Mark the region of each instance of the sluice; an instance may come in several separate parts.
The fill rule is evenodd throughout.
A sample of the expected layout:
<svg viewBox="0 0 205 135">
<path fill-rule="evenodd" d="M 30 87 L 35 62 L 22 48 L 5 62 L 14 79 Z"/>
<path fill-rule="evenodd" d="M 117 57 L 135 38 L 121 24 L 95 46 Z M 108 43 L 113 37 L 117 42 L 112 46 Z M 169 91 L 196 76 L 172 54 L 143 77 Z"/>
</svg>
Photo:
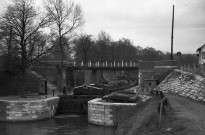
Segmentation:
<svg viewBox="0 0 205 135">
<path fill-rule="evenodd" d="M 95 98 L 99 98 L 99 96 L 97 95 L 60 95 L 60 100 L 58 108 L 58 114 L 68 114 L 72 113 L 83 114 L 87 114 L 87 105 L 88 101 L 93 99 Z"/>
</svg>

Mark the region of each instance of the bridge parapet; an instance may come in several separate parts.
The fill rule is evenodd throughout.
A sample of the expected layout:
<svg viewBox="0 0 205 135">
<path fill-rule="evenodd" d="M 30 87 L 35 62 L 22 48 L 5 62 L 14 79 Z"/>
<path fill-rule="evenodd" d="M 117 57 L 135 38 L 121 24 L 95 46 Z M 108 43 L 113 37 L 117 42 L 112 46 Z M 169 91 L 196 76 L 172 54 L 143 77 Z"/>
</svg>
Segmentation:
<svg viewBox="0 0 205 135">
<path fill-rule="evenodd" d="M 86 62 L 80 61 L 82 62 L 75 62 L 75 61 L 71 63 L 68 63 L 64 66 L 71 67 L 86 68 L 116 68 L 114 69 L 119 68 L 138 68 L 139 66 L 138 62 L 132 61 L 126 62 L 128 61 L 92 61 Z"/>
</svg>

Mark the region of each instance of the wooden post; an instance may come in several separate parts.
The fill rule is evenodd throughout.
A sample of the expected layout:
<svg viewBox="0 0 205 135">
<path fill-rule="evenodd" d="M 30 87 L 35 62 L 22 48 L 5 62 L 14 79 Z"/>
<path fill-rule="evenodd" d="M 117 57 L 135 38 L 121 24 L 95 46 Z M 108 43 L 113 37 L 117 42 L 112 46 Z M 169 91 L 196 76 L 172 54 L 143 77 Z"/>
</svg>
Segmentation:
<svg viewBox="0 0 205 135">
<path fill-rule="evenodd" d="M 159 126 L 161 126 L 162 113 L 163 103 L 165 99 L 166 101 L 166 97 L 164 97 L 160 102 L 160 111 L 159 122 Z"/>
<path fill-rule="evenodd" d="M 161 124 L 162 112 L 162 110 L 163 104 L 161 100 L 160 103 L 160 110 L 159 123 L 159 127 Z"/>
</svg>

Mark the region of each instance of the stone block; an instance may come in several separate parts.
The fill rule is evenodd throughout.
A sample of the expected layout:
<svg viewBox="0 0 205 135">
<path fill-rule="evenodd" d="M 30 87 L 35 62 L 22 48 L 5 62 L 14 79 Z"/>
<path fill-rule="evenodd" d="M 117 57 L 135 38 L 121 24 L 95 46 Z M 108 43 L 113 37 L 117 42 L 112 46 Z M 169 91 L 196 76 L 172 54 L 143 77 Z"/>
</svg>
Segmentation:
<svg viewBox="0 0 205 135">
<path fill-rule="evenodd" d="M 30 119 L 37 119 L 39 117 L 34 115 L 30 117 L 32 118 Z"/>
<path fill-rule="evenodd" d="M 19 113 L 14 115 L 16 117 L 22 117 L 23 115 Z"/>
</svg>

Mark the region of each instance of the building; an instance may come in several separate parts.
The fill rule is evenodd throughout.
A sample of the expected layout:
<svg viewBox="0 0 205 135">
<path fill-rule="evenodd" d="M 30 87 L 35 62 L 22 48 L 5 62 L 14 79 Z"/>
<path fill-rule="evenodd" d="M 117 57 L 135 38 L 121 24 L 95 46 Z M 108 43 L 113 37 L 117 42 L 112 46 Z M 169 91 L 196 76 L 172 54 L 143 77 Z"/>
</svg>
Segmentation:
<svg viewBox="0 0 205 135">
<path fill-rule="evenodd" d="M 205 64 L 205 44 L 203 45 L 199 48 L 198 47 L 197 52 L 198 60 L 199 64 Z"/>
<path fill-rule="evenodd" d="M 146 94 L 151 93 L 151 92 L 159 83 L 163 81 L 166 76 L 173 71 L 173 70 L 178 68 L 178 61 L 176 60 L 166 60 L 164 61 L 139 61 L 139 84 L 141 88 L 142 92 L 144 92 Z"/>
</svg>

